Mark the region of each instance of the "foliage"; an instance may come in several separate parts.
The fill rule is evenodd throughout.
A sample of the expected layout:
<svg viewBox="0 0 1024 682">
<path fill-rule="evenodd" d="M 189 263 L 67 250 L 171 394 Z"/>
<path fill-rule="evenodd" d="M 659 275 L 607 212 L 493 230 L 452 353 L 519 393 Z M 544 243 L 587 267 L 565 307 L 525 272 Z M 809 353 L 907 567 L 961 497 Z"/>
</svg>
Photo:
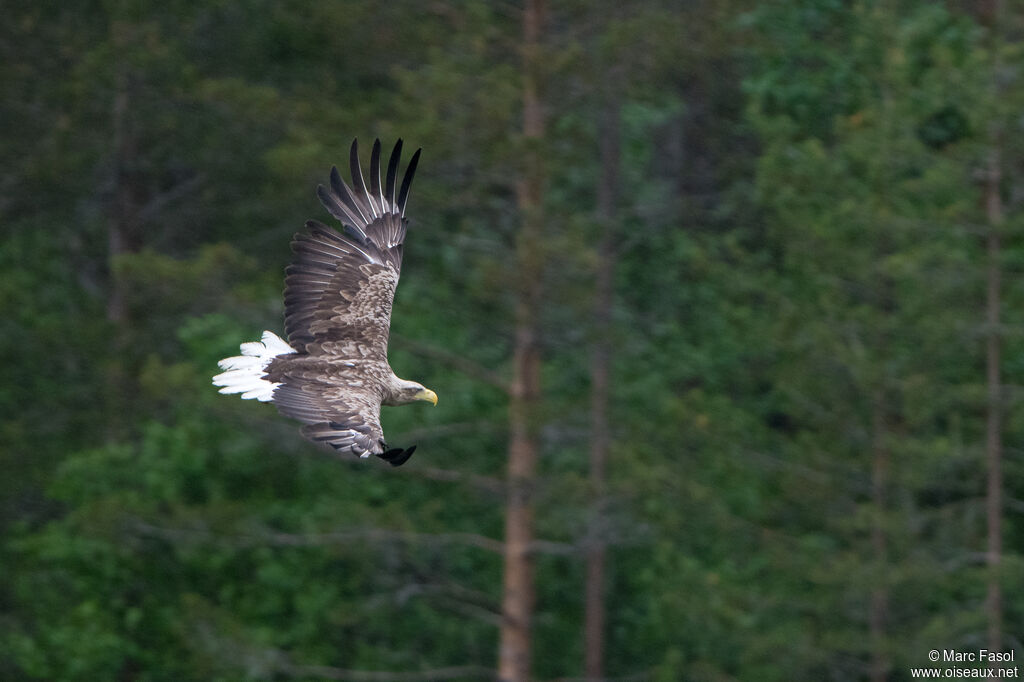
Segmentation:
<svg viewBox="0 0 1024 682">
<path fill-rule="evenodd" d="M 4 171 L 0 173 L 0 351 L 8 358 L 0 378 L 3 542 L 0 546 L 0 678 L 15 680 L 313 680 L 354 671 L 424 671 L 466 666 L 465 679 L 487 678 L 497 642 L 507 395 L 482 377 L 508 376 L 512 343 L 516 184 L 525 143 L 520 134 L 519 8 L 511 3 L 310 3 L 224 0 L 211 3 L 39 2 L 12 8 L 0 34 Z M 538 680 L 581 675 L 583 552 L 587 538 L 587 347 L 597 253 L 598 107 L 611 86 L 622 108 L 622 185 L 613 331 L 607 666 L 609 676 L 658 680 L 855 680 L 882 653 L 891 679 L 904 679 L 935 648 L 975 649 L 984 639 L 984 547 L 984 216 L 978 181 L 1000 127 L 1006 163 L 1004 378 L 1013 385 L 1021 368 L 1019 262 L 1021 52 L 971 15 L 930 2 L 567 3 L 554 7 L 545 49 L 547 258 L 542 482 L 536 494 L 540 547 L 534 671 Z M 397 372 L 437 390 L 440 405 L 384 411 L 388 440 L 420 444 L 403 469 L 325 456 L 268 406 L 218 396 L 209 384 L 217 362 L 264 329 L 280 331 L 282 275 L 290 236 L 309 218 L 325 219 L 312 191 L 356 135 L 425 148 L 412 197 L 404 272 L 395 303 L 391 360 Z M 1022 470 L 1016 449 L 1024 423 L 1013 394 L 1005 406 L 1006 480 L 1005 630 L 1021 631 Z M 870 596 L 883 587 L 889 599 L 884 643 L 869 639 Z M 872 473 L 881 450 L 890 453 L 880 499 Z"/>
</svg>

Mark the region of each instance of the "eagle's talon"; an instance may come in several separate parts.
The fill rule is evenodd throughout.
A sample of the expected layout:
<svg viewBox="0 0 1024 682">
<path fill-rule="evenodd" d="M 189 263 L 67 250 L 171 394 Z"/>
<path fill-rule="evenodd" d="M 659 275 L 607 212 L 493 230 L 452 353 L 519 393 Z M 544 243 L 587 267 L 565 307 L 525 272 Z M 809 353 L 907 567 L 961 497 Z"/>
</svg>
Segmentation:
<svg viewBox="0 0 1024 682">
<path fill-rule="evenodd" d="M 412 455 L 416 448 L 415 445 L 399 452 L 393 459 L 388 460 L 391 465 L 395 467 L 403 465 Z"/>
<path fill-rule="evenodd" d="M 378 455 L 382 459 L 386 461 L 395 467 L 400 466 L 406 462 L 411 456 L 417 447 L 414 445 L 407 449 L 399 448 L 392 448 Z"/>
<path fill-rule="evenodd" d="M 377 455 L 377 456 L 386 461 L 390 461 L 397 457 L 403 452 L 403 448 L 394 448 L 390 449 L 386 449 L 381 453 Z"/>
</svg>

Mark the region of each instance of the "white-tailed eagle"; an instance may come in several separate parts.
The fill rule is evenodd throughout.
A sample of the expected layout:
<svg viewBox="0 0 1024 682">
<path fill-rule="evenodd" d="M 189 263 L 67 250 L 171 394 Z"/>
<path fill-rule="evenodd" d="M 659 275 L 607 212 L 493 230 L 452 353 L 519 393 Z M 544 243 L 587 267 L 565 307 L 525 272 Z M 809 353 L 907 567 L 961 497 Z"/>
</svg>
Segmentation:
<svg viewBox="0 0 1024 682">
<path fill-rule="evenodd" d="M 343 181 L 335 166 L 330 173 L 330 187 L 318 186 L 317 193 L 326 210 L 343 224 L 344 234 L 317 221 L 307 221 L 308 234 L 296 234 L 292 244 L 295 258 L 286 270 L 284 298 L 286 341 L 266 330 L 261 341 L 241 344 L 241 356 L 226 358 L 218 363 L 223 372 L 212 379 L 222 393 L 240 393 L 242 398 L 273 402 L 281 413 L 304 423 L 300 433 L 312 440 L 361 457 L 376 455 L 397 467 L 409 459 L 415 448 L 387 448 L 379 418 L 381 405 L 399 405 L 420 401 L 437 402 L 437 394 L 418 383 L 397 378 L 386 360 L 393 297 L 400 273 L 407 222 L 404 213 L 420 150 L 413 155 L 396 195 L 396 182 L 403 141 L 396 142 L 386 170 L 385 183 L 381 185 L 380 140 L 375 141 L 371 154 L 369 190 L 365 185 L 359 163 L 357 141 L 353 141 L 350 156 L 352 188 Z"/>
</svg>

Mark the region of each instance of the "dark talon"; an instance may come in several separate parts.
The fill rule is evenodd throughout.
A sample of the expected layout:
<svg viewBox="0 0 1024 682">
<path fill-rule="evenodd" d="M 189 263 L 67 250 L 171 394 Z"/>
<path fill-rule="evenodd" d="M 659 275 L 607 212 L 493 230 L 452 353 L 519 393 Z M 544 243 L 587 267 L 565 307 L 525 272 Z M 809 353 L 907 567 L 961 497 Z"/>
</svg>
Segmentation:
<svg viewBox="0 0 1024 682">
<path fill-rule="evenodd" d="M 388 462 L 395 467 L 400 466 L 406 462 L 412 455 L 416 448 L 415 445 L 407 449 L 395 448 L 387 450 L 378 456 Z"/>
<path fill-rule="evenodd" d="M 415 445 L 404 450 L 404 452 L 389 462 L 395 467 L 400 466 L 406 462 L 412 455 L 416 448 Z"/>
</svg>

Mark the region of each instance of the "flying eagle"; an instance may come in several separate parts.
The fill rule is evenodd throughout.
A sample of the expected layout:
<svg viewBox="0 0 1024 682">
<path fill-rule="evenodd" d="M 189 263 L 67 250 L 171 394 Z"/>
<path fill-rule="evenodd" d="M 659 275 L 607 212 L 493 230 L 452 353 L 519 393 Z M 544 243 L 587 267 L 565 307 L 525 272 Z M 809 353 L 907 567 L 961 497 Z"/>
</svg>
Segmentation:
<svg viewBox="0 0 1024 682">
<path fill-rule="evenodd" d="M 382 187 L 380 171 L 380 140 L 376 140 L 371 153 L 369 191 L 363 181 L 356 140 L 351 145 L 350 160 L 353 188 L 344 183 L 336 167 L 331 170 L 330 187 L 318 186 L 317 193 L 326 210 L 343 224 L 344 234 L 317 221 L 307 221 L 308 234 L 297 233 L 291 244 L 295 257 L 286 270 L 284 298 L 286 341 L 266 330 L 260 342 L 242 343 L 241 355 L 219 361 L 222 372 L 212 379 L 222 394 L 240 393 L 242 398 L 273 402 L 281 413 L 304 423 L 300 433 L 314 441 L 327 444 L 339 451 L 365 457 L 374 454 L 396 467 L 406 462 L 416 448 L 389 448 L 384 439 L 379 417 L 381 406 L 426 401 L 436 405 L 437 395 L 419 383 L 398 378 L 386 360 L 393 297 L 400 273 L 408 220 L 403 216 L 421 149 L 413 155 L 396 196 L 396 181 L 402 146 L 400 139 L 393 148 Z"/>
</svg>

